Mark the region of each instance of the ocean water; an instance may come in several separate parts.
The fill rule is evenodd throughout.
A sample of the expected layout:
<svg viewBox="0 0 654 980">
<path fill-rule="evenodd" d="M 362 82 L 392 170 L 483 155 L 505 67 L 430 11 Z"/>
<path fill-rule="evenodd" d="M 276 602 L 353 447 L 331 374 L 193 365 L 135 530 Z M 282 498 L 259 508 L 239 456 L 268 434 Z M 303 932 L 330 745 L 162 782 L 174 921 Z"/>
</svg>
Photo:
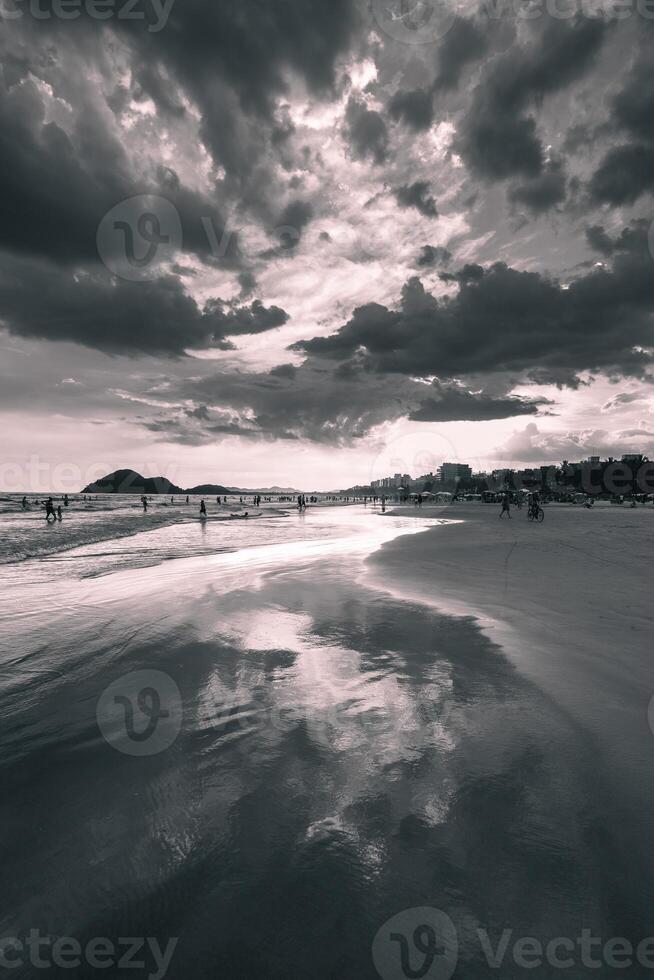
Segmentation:
<svg viewBox="0 0 654 980">
<path fill-rule="evenodd" d="M 200 497 L 191 497 L 188 506 L 182 497 L 151 497 L 145 514 L 138 495 L 126 494 L 88 496 L 70 495 L 67 509 L 60 498 L 55 498 L 55 507 L 62 505 L 62 522 L 45 523 L 45 495 L 27 494 L 28 508 L 23 511 L 21 494 L 0 494 L 0 563 L 43 557 L 86 545 L 107 541 L 115 542 L 142 532 L 175 526 L 179 528 L 178 538 L 159 536 L 158 543 L 146 546 L 154 560 L 213 551 L 221 545 L 216 538 L 204 538 L 190 531 L 185 535 L 182 528 L 187 525 L 199 527 Z M 237 496 L 229 496 L 227 505 L 218 506 L 215 498 L 206 498 L 209 525 L 231 518 L 232 514 L 255 513 L 251 498 L 241 505 Z M 268 517 L 288 513 L 292 504 L 263 504 L 262 510 Z M 129 544 L 115 545 L 114 554 L 129 554 Z M 146 540 L 142 538 L 142 545 L 132 551 L 130 560 L 134 560 Z"/>
<path fill-rule="evenodd" d="M 365 559 L 402 535 L 417 535 L 438 553 L 439 520 L 378 514 L 355 507 L 318 509 L 201 527 L 191 521 L 6 565 L 0 578 L 0 688 L 3 706 L 0 745 L 1 937 L 73 937 L 83 948 L 103 937 L 115 952 L 128 937 L 143 939 L 138 970 L 114 962 L 101 970 L 87 953 L 75 969 L 51 963 L 46 974 L 22 953 L 12 977 L 162 976 L 151 949 L 172 950 L 166 977 L 214 980 L 219 977 L 330 980 L 560 976 L 563 969 L 550 961 L 527 970 L 514 946 L 523 937 L 573 941 L 573 976 L 614 976 L 604 957 L 596 967 L 583 964 L 577 941 L 587 929 L 595 936 L 640 938 L 654 933 L 644 888 L 634 888 L 610 832 L 618 816 L 602 772 L 596 769 L 592 739 L 518 670 L 471 616 L 453 616 L 395 595 L 402 568 L 370 577 Z M 642 977 L 641 967 L 620 973 Z"/>
</svg>

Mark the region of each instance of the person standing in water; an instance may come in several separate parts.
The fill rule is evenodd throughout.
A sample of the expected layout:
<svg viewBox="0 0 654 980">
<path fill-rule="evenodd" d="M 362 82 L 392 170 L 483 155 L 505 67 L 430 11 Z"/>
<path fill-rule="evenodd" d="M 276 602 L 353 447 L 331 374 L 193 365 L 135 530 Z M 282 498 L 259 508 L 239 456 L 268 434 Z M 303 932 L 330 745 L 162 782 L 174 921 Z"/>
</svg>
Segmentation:
<svg viewBox="0 0 654 980">
<path fill-rule="evenodd" d="M 205 502 L 203 499 L 201 502 L 200 508 L 200 512 L 201 518 L 206 518 L 207 514 Z"/>
<path fill-rule="evenodd" d="M 146 497 L 142 495 L 142 499 L 141 497 L 144 513 L 147 512 L 148 506 L 148 502 Z"/>
<path fill-rule="evenodd" d="M 46 503 L 46 521 L 50 522 L 50 517 L 52 517 L 53 521 L 56 521 L 56 514 L 54 509 L 53 498 L 49 497 Z"/>
<path fill-rule="evenodd" d="M 64 506 L 67 508 L 69 505 L 69 501 L 68 494 L 65 494 L 64 497 Z"/>
<path fill-rule="evenodd" d="M 28 504 L 26 496 L 24 496 L 22 500 L 22 507 L 23 511 L 28 509 Z"/>
<path fill-rule="evenodd" d="M 61 506 L 58 506 L 57 511 L 57 518 L 59 522 L 62 522 L 62 510 Z"/>
</svg>

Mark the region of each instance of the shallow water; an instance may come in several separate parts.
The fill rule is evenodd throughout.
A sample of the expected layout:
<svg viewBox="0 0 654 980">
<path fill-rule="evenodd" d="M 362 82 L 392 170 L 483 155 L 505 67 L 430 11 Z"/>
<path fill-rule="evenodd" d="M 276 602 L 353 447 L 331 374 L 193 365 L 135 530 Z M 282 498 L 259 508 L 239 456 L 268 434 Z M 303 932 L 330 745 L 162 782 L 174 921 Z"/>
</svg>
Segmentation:
<svg viewBox="0 0 654 980">
<path fill-rule="evenodd" d="M 472 617 L 447 616 L 428 605 L 394 598 L 379 580 L 367 585 L 365 557 L 399 534 L 422 533 L 426 524 L 409 517 L 382 517 L 356 509 L 310 511 L 305 519 L 273 518 L 268 543 L 235 537 L 254 534 L 254 524 L 234 528 L 233 550 L 142 568 L 121 565 L 122 542 L 115 549 L 115 570 L 87 546 L 60 559 L 8 565 L 0 587 L 0 676 L 2 687 L 0 843 L 4 875 L 0 936 L 27 936 L 29 929 L 86 942 L 93 937 L 157 937 L 162 947 L 178 937 L 168 978 L 396 978 L 418 975 L 447 980 L 455 966 L 448 943 L 431 964 L 412 946 L 414 974 L 401 969 L 397 942 L 378 932 L 398 912 L 427 907 L 447 912 L 459 941 L 455 977 L 522 976 L 511 945 L 522 936 L 579 938 L 585 928 L 604 938 L 654 934 L 643 892 L 626 879 L 611 827 L 620 819 L 586 733 L 518 672 Z M 202 533 L 187 526 L 128 539 L 128 548 L 168 557 L 177 534 Z M 513 937 L 500 970 L 490 970 L 478 930 L 496 947 L 506 927 Z M 76 970 L 51 967 L 51 976 L 148 976 L 148 969 L 99 971 L 85 962 Z M 410 943 L 427 913 L 407 912 L 400 929 Z M 145 689 L 159 698 L 157 726 L 145 740 L 153 704 L 138 698 Z M 549 964 L 527 972 L 536 977 L 560 976 L 562 970 Z M 11 972 L 18 978 L 44 975 L 27 962 Z M 589 975 L 606 977 L 616 972 L 603 963 Z M 126 699 L 135 711 L 131 726 L 127 723 Z M 577 956 L 572 976 L 585 973 Z"/>
<path fill-rule="evenodd" d="M 230 547 L 235 531 L 223 531 L 223 538 L 216 538 L 214 524 L 224 529 L 226 523 L 236 523 L 232 516 L 249 512 L 254 520 L 257 513 L 250 498 L 241 505 L 238 496 L 229 496 L 227 505 L 217 505 L 215 498 L 206 498 L 209 519 L 204 526 L 199 519 L 200 497 L 191 497 L 188 506 L 181 497 L 151 497 L 145 514 L 138 495 L 126 494 L 88 496 L 70 495 L 68 508 L 59 497 L 53 502 L 62 508 L 62 521 L 46 523 L 45 516 L 44 495 L 29 494 L 27 510 L 21 507 L 22 494 L 0 496 L 0 564 L 64 553 L 78 547 L 106 542 L 107 551 L 102 548 L 86 553 L 91 557 L 103 558 L 107 552 L 124 563 L 149 564 L 170 557 L 212 552 L 222 547 L 226 536 L 226 547 Z M 261 513 L 269 519 L 286 514 L 292 509 L 290 504 L 276 502 L 272 504 L 263 503 Z M 177 531 L 155 538 L 148 532 L 176 526 Z M 125 539 L 145 532 L 149 533 L 132 546 Z M 212 532 L 212 536 L 193 532 L 193 528 Z"/>
</svg>

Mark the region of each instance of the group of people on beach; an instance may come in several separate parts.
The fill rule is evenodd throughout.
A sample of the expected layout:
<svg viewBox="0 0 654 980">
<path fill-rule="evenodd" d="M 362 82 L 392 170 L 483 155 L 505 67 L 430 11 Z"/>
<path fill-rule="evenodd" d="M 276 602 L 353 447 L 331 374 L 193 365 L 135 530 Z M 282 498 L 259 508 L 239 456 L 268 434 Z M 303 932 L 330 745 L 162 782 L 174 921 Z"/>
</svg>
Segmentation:
<svg viewBox="0 0 654 980">
<path fill-rule="evenodd" d="M 62 508 L 60 504 L 55 510 L 53 498 L 49 497 L 45 504 L 46 513 L 45 518 L 49 524 L 51 517 L 53 523 L 58 521 L 61 522 L 63 518 L 62 515 Z M 65 506 L 68 506 L 67 502 Z"/>
<path fill-rule="evenodd" d="M 63 518 L 63 514 L 61 504 L 55 508 L 53 496 L 49 496 L 45 501 L 35 501 L 36 504 L 45 508 L 45 518 L 48 523 L 62 522 Z M 22 510 L 27 512 L 31 507 L 26 495 L 24 495 L 21 502 Z M 66 493 L 63 498 L 63 503 L 66 508 L 69 506 L 69 499 Z"/>
<path fill-rule="evenodd" d="M 538 491 L 534 491 L 528 494 L 527 502 L 528 506 L 528 514 L 531 515 L 537 513 L 540 507 L 540 497 Z M 505 516 L 511 519 L 511 514 L 510 510 L 511 502 L 511 496 L 509 492 L 505 492 L 502 498 L 501 509 L 499 516 L 502 520 Z M 518 510 L 522 510 L 523 504 L 523 497 L 518 493 L 516 504 Z"/>
</svg>

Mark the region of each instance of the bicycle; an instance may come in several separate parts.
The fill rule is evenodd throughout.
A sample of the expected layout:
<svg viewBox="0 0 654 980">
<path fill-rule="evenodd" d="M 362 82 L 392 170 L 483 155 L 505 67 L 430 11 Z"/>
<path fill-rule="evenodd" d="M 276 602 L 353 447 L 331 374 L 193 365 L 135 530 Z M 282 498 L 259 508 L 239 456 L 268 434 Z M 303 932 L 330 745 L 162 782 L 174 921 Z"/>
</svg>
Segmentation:
<svg viewBox="0 0 654 980">
<path fill-rule="evenodd" d="M 529 507 L 528 520 L 532 522 L 536 520 L 539 524 L 543 522 L 545 516 L 543 508 L 538 505 Z"/>
</svg>

